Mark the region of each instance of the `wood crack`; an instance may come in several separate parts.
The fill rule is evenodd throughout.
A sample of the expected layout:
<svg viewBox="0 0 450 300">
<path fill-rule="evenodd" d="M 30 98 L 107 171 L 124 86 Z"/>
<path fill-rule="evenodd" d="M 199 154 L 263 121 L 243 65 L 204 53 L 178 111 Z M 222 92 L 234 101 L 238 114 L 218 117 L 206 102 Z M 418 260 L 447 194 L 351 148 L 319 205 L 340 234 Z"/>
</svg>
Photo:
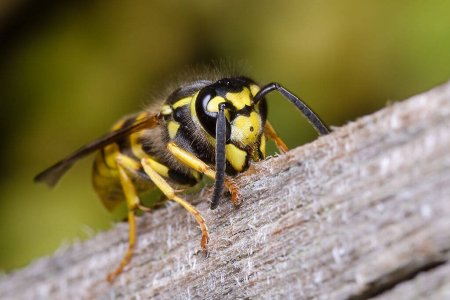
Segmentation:
<svg viewBox="0 0 450 300">
<path fill-rule="evenodd" d="M 398 285 L 406 282 L 416 278 L 419 274 L 432 271 L 437 268 L 447 263 L 447 260 L 438 260 L 434 261 L 430 261 L 426 262 L 422 265 L 415 266 L 415 268 L 411 268 L 411 266 L 405 266 L 402 268 L 398 269 L 391 273 L 384 276 L 373 282 L 369 283 L 365 289 L 360 292 L 356 294 L 350 295 L 346 300 L 364 300 L 372 298 L 383 294 L 393 289 Z"/>
</svg>

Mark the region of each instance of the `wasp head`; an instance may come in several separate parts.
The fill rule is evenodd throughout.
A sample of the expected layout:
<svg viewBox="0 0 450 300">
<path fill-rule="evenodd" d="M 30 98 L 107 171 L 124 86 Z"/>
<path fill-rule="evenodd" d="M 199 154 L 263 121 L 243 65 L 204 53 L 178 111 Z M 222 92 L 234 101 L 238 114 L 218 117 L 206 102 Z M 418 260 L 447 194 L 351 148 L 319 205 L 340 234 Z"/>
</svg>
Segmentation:
<svg viewBox="0 0 450 300">
<path fill-rule="evenodd" d="M 201 126 L 211 137 L 215 139 L 217 134 L 216 129 L 216 125 L 220 106 L 224 106 L 224 112 L 226 119 L 226 158 L 238 173 L 247 167 L 249 159 L 254 160 L 259 160 L 265 157 L 265 143 L 263 134 L 267 111 L 265 100 L 254 103 L 253 98 L 260 89 L 254 82 L 247 78 L 241 77 L 235 78 L 225 78 L 220 80 L 201 89 L 198 94 L 195 101 L 195 112 Z"/>
</svg>

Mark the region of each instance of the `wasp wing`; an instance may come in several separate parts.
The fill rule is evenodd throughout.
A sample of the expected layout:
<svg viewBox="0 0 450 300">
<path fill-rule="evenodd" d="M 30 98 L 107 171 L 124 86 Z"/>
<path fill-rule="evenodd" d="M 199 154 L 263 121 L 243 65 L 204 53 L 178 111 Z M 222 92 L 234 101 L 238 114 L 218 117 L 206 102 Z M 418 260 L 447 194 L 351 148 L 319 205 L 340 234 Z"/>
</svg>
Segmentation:
<svg viewBox="0 0 450 300">
<path fill-rule="evenodd" d="M 117 141 L 122 138 L 142 129 L 150 129 L 155 127 L 159 124 L 158 115 L 152 114 L 148 114 L 143 117 L 139 117 L 134 123 L 130 125 L 111 132 L 78 149 L 70 155 L 35 176 L 34 181 L 37 182 L 45 182 L 48 186 L 53 187 L 73 164 L 78 160 L 108 145 Z"/>
</svg>

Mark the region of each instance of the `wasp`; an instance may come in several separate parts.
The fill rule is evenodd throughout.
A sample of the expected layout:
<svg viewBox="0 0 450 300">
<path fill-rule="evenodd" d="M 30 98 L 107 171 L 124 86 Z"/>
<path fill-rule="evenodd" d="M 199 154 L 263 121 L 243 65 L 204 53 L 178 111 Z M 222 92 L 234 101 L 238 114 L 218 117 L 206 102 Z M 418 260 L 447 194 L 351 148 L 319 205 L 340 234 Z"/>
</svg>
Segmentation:
<svg viewBox="0 0 450 300">
<path fill-rule="evenodd" d="M 167 198 L 179 204 L 195 218 L 201 229 L 201 248 L 206 251 L 209 235 L 205 220 L 197 209 L 178 195 L 175 187 L 195 186 L 204 175 L 214 180 L 214 185 L 210 209 L 217 209 L 225 187 L 229 192 L 232 203 L 236 205 L 240 202 L 238 186 L 233 182 L 233 176 L 246 170 L 250 163 L 262 160 L 266 155 L 266 139 L 271 138 L 282 153 L 289 150 L 267 119 L 267 104 L 265 96 L 272 91 L 277 91 L 288 100 L 301 112 L 320 135 L 328 134 L 329 130 L 316 114 L 298 97 L 276 82 L 261 86 L 251 79 L 243 76 L 231 76 L 224 78 L 212 76 L 208 79 L 198 79 L 181 84 L 163 99 L 161 105 L 149 108 L 139 113 L 124 118 L 117 122 L 109 133 L 80 148 L 65 158 L 37 175 L 34 181 L 47 183 L 50 187 L 54 186 L 66 171 L 78 160 L 92 153 L 97 152 L 93 166 L 92 179 L 94 189 L 106 208 L 111 211 L 120 203 L 126 202 L 129 227 L 129 239 L 127 251 L 115 270 L 108 274 L 107 280 L 111 282 L 120 274 L 131 259 L 137 236 L 136 221 L 137 212 L 148 211 L 154 207 L 144 206 L 139 197 L 144 192 L 157 187 Z"/>
</svg>

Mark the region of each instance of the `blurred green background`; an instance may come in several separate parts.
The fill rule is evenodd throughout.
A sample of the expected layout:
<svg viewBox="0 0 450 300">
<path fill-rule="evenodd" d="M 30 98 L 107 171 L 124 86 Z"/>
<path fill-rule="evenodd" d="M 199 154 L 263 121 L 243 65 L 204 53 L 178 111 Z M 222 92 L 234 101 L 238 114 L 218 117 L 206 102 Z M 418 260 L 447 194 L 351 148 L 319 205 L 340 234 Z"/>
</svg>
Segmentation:
<svg viewBox="0 0 450 300">
<path fill-rule="evenodd" d="M 74 167 L 54 190 L 31 182 L 35 174 L 80 146 L 106 132 L 115 120 L 125 114 L 139 110 L 148 102 L 149 96 L 158 91 L 165 79 L 185 68 L 217 59 L 224 58 L 244 65 L 245 74 L 262 83 L 278 81 L 307 101 L 329 125 L 338 126 L 381 108 L 390 102 L 403 99 L 444 82 L 450 78 L 450 1 L 195 1 L 27 1 L 3 0 L 0 4 L 0 104 L 1 111 L 0 200 L 0 270 L 9 270 L 23 266 L 39 256 L 47 255 L 61 245 L 110 227 L 113 218 L 102 206 L 91 187 L 90 176 L 92 159 L 85 159 Z M 291 148 L 316 138 L 314 132 L 290 105 L 278 96 L 272 94 L 269 98 L 269 118 Z"/>
</svg>

